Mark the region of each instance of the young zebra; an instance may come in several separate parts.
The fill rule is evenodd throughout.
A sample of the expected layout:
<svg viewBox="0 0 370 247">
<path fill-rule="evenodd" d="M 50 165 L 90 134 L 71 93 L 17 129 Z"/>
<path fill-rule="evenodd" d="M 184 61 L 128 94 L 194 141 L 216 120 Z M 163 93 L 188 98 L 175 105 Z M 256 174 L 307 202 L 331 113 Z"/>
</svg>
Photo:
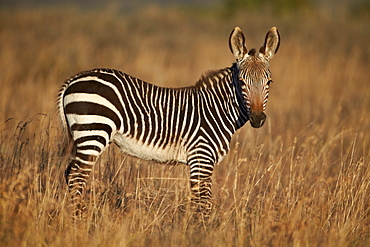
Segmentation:
<svg viewBox="0 0 370 247">
<path fill-rule="evenodd" d="M 212 175 L 215 164 L 221 161 L 228 152 L 232 135 L 249 120 L 253 127 L 260 128 L 266 120 L 265 109 L 268 98 L 269 85 L 272 81 L 269 69 L 269 62 L 279 48 L 280 38 L 276 27 L 272 27 L 267 33 L 264 44 L 258 51 L 252 49 L 248 51 L 245 42 L 245 38 L 240 28 L 236 27 L 232 32 L 229 39 L 229 46 L 237 61 L 230 67 L 205 74 L 193 87 L 179 88 L 166 88 L 153 85 L 113 69 L 96 69 L 80 73 L 65 82 L 60 92 L 58 103 L 62 123 L 69 133 L 74 145 L 70 163 L 65 173 L 70 195 L 78 216 L 84 211 L 85 188 L 92 169 L 98 158 L 111 142 L 116 143 L 124 153 L 144 159 L 161 162 L 174 161 L 187 164 L 190 169 L 191 203 L 197 210 L 207 214 L 211 210 L 212 184 Z"/>
</svg>

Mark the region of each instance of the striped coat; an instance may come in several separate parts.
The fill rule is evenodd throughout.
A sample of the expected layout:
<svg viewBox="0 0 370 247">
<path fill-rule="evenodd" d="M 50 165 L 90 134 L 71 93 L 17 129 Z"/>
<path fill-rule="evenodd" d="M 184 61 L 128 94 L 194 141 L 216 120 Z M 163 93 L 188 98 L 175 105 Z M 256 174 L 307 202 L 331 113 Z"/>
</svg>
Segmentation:
<svg viewBox="0 0 370 247">
<path fill-rule="evenodd" d="M 63 125 L 68 130 L 74 145 L 71 161 L 66 171 L 66 178 L 71 196 L 76 209 L 76 215 L 84 211 L 85 187 L 93 166 L 101 154 L 113 141 L 126 153 L 139 158 L 161 162 L 174 161 L 186 164 L 190 167 L 190 182 L 193 206 L 203 212 L 209 212 L 211 208 L 211 186 L 214 166 L 224 158 L 228 152 L 232 135 L 249 120 L 252 126 L 257 128 L 262 126 L 266 118 L 265 112 L 271 75 L 269 68 L 269 62 L 278 49 L 280 40 L 277 30 L 274 26 L 268 33 L 264 44 L 258 53 L 254 48 L 247 52 L 244 35 L 239 28 L 235 28 L 231 34 L 229 44 L 236 61 L 231 67 L 207 73 L 193 86 L 182 88 L 166 88 L 153 85 L 113 69 L 96 69 L 80 73 L 68 80 L 63 86 L 59 96 L 59 110 Z"/>
</svg>

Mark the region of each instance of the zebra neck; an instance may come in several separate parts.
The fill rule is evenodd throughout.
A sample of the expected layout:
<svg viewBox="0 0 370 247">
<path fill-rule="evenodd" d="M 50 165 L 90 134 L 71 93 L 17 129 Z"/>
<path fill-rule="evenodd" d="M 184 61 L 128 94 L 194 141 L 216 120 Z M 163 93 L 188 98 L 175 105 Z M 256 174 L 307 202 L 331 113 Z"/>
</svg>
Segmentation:
<svg viewBox="0 0 370 247">
<path fill-rule="evenodd" d="M 243 98 L 241 85 L 238 78 L 239 70 L 235 64 L 231 67 L 227 67 L 227 68 L 215 71 L 211 71 L 204 75 L 200 79 L 195 86 L 199 88 L 201 92 L 205 93 L 207 96 L 214 94 L 219 97 L 211 97 L 223 101 L 223 109 L 225 114 L 228 119 L 233 125 L 235 130 L 240 128 L 249 120 L 247 112 L 247 108 Z"/>
</svg>

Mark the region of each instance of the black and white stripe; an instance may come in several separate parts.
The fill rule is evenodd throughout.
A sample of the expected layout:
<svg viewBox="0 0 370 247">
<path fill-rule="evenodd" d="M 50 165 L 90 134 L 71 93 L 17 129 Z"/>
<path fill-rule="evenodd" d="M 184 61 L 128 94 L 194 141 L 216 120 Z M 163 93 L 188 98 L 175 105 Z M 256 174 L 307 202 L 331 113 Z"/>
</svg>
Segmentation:
<svg viewBox="0 0 370 247">
<path fill-rule="evenodd" d="M 83 209 L 83 195 L 89 175 L 95 162 L 111 142 L 115 142 L 126 153 L 140 158 L 162 162 L 174 161 L 187 164 L 190 168 L 190 180 L 193 203 L 201 209 L 210 209 L 211 188 L 214 165 L 222 160 L 228 152 L 232 135 L 250 119 L 253 127 L 261 127 L 264 121 L 263 117 L 268 95 L 268 85 L 270 81 L 269 60 L 278 48 L 279 38 L 276 28 L 272 28 L 266 37 L 265 44 L 257 54 L 253 48 L 248 54 L 244 42 L 244 36 L 239 28 L 235 28 L 230 38 L 230 47 L 236 58 L 237 62 L 231 67 L 216 71 L 210 72 L 202 77 L 195 86 L 183 88 L 168 88 L 155 86 L 116 70 L 110 69 L 99 69 L 83 72 L 66 81 L 59 95 L 59 109 L 62 121 L 72 137 L 75 151 L 72 155 L 70 164 L 65 173 L 69 189 L 78 211 Z"/>
</svg>

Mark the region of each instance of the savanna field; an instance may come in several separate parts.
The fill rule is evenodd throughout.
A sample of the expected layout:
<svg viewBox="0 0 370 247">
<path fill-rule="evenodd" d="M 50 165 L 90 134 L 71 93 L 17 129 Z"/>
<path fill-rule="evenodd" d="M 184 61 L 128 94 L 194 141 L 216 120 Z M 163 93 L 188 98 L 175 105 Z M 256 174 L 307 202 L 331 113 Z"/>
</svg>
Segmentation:
<svg viewBox="0 0 370 247">
<path fill-rule="evenodd" d="M 129 11 L 119 5 L 87 9 L 72 6 L 54 7 L 0 7 L 0 246 L 370 246 L 370 95 L 369 72 L 370 65 L 369 26 L 369 12 L 340 11 L 333 13 L 312 9 L 297 11 L 273 11 L 269 8 L 262 16 L 258 10 L 224 10 L 220 7 L 208 8 L 159 7 L 154 5 Z M 192 85 L 208 70 L 224 68 L 232 65 L 234 58 L 228 47 L 229 34 L 235 26 L 240 26 L 245 34 L 248 49 L 257 48 L 263 43 L 266 32 L 273 26 L 277 26 L 281 36 L 281 46 L 270 63 L 273 76 L 267 107 L 267 121 L 261 129 L 254 129 L 248 123 L 235 134 L 229 155 L 215 168 L 213 190 L 214 209 L 208 222 L 200 225 L 192 223 L 189 207 L 189 168 L 181 164 L 161 164 L 129 157 L 113 145 L 104 153 L 95 168 L 88 187 L 88 214 L 86 219 L 74 221 L 71 217 L 64 174 L 68 161 L 65 138 L 59 122 L 56 106 L 58 91 L 64 80 L 81 71 L 98 67 L 115 68 L 149 82 L 166 87 L 179 87 Z"/>
</svg>

